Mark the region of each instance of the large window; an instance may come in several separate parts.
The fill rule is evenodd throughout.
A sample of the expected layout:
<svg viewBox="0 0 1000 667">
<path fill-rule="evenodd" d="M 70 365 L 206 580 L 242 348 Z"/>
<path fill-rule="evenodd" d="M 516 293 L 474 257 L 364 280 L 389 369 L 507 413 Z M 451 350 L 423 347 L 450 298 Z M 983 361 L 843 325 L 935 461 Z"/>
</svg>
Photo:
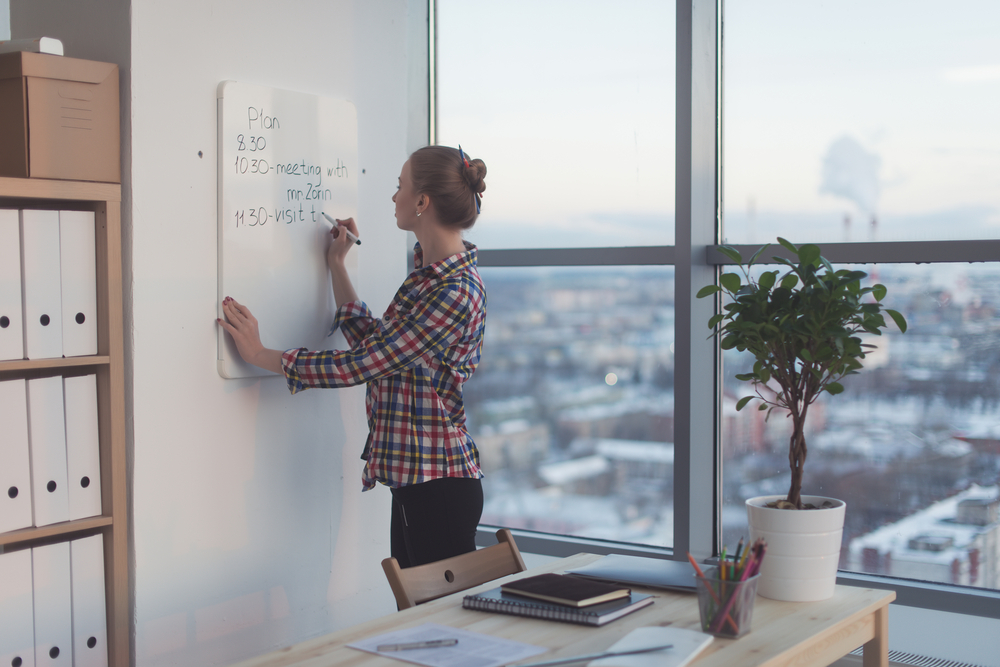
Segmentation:
<svg viewBox="0 0 1000 667">
<path fill-rule="evenodd" d="M 725 3 L 724 153 L 725 211 L 724 241 L 732 243 L 772 243 L 776 235 L 818 242 L 853 242 L 999 238 L 1000 232 L 1000 102 L 1000 50 L 997 46 L 1000 6 L 992 0 L 968 0 L 959 7 L 939 2 L 843 0 L 835 3 L 759 0 Z"/>
<path fill-rule="evenodd" d="M 481 250 L 481 272 L 489 294 L 487 331 L 482 364 L 465 391 L 469 422 L 486 470 L 484 522 L 550 533 L 667 547 L 673 544 L 673 268 L 626 247 L 671 244 L 674 233 L 674 60 L 672 3 L 652 0 L 624 2 L 609 13 L 606 2 L 512 0 L 502 3 L 474 0 L 437 1 L 437 142 L 461 146 L 486 162 L 489 170 L 482 217 L 468 236 Z M 506 267 L 502 249 L 519 265 Z M 534 250 L 534 259 L 524 262 L 523 248 Z"/>
<path fill-rule="evenodd" d="M 437 0 L 437 142 L 463 145 L 490 165 L 484 215 L 469 239 L 480 245 L 482 271 L 490 297 L 486 348 L 480 372 L 468 386 L 470 420 L 488 469 L 486 520 L 548 534 L 709 553 L 745 534 L 745 498 L 787 491 L 786 423 L 778 417 L 762 424 L 755 410 L 733 410 L 746 385 L 731 380 L 746 360 L 718 353 L 705 325 L 711 313 L 693 294 L 727 261 L 709 247 L 724 242 L 753 249 L 778 237 L 823 244 L 828 260 L 862 268 L 889 288 L 888 300 L 911 324 L 906 335 L 891 330 L 844 394 L 821 404 L 812 417 L 806 492 L 842 497 L 849 505 L 841 567 L 846 581 L 862 572 L 878 585 L 892 586 L 907 604 L 995 615 L 974 591 L 1000 589 L 1000 289 L 1000 124 L 995 123 L 1000 54 L 994 45 L 1000 5 L 981 0 L 956 11 L 939 3 L 803 3 L 793 0 L 735 3 L 711 2 L 507 3 Z"/>
<path fill-rule="evenodd" d="M 482 222 L 469 236 L 482 248 L 528 248 L 663 245 L 673 240 L 673 138 L 674 90 L 673 3 L 660 0 L 630 0 L 610 7 L 604 0 L 437 0 L 437 142 L 462 146 L 474 156 L 484 158 L 489 170 Z"/>
<path fill-rule="evenodd" d="M 854 266 L 888 287 L 887 303 L 908 315 L 909 329 L 904 336 L 893 325 L 882 337 L 868 337 L 877 348 L 868 355 L 863 373 L 845 378 L 846 393 L 833 397 L 823 396 L 811 409 L 807 430 L 806 492 L 848 502 L 840 569 L 993 589 L 1000 587 L 1000 516 L 1000 375 L 1000 264 L 887 265 Z M 752 409 L 734 410 L 736 399 L 751 393 L 748 383 L 738 382 L 733 375 L 749 371 L 753 361 L 734 351 L 726 353 L 723 383 L 723 536 L 731 544 L 747 533 L 745 503 L 749 497 L 787 493 L 789 480 L 787 457 L 790 423 L 778 412 L 765 422 L 764 413 Z"/>
<path fill-rule="evenodd" d="M 482 362 L 465 395 L 471 428 L 486 472 L 484 523 L 568 535 L 663 546 L 673 544 L 673 324 L 674 316 L 672 267 L 481 268 L 488 295 L 488 322 Z"/>
<path fill-rule="evenodd" d="M 783 236 L 795 242 L 843 243 L 840 258 L 905 255 L 907 244 L 878 242 L 995 239 L 1000 235 L 1000 126 L 995 121 L 1000 62 L 994 34 L 1000 23 L 1000 4 L 972 1 L 958 13 L 941 4 L 842 2 L 834 4 L 766 0 L 757 3 L 726 3 L 724 46 L 723 241 L 756 245 Z M 1000 255 L 988 263 L 945 263 L 964 253 L 961 245 L 929 251 L 933 264 L 880 263 L 858 266 L 889 288 L 888 302 L 907 316 L 911 329 L 903 336 L 893 329 L 883 336 L 861 375 L 849 378 L 846 394 L 818 403 L 811 415 L 806 490 L 847 500 L 848 508 L 840 567 L 844 570 L 992 589 L 1000 588 L 1000 390 L 996 379 L 1000 356 Z M 787 419 L 773 418 L 765 424 L 756 410 L 734 411 L 735 399 L 748 394 L 748 386 L 733 379 L 747 360 L 726 354 L 722 385 L 722 530 L 728 543 L 746 532 L 745 498 L 788 492 Z"/>
</svg>

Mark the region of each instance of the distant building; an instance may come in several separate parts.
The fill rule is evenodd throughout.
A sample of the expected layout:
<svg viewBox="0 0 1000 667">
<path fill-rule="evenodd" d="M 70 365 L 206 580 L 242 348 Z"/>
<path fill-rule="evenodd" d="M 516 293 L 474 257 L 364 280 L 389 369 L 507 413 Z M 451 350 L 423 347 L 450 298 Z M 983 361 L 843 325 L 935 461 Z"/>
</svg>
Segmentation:
<svg viewBox="0 0 1000 667">
<path fill-rule="evenodd" d="M 538 475 L 548 485 L 558 487 L 565 493 L 598 496 L 614 496 L 630 504 L 640 497 L 658 504 L 672 499 L 674 446 L 670 443 L 601 438 L 579 438 L 572 442 L 568 451 L 570 458 L 546 463 L 538 467 Z"/>
<path fill-rule="evenodd" d="M 549 427 L 544 423 L 532 424 L 522 419 L 511 419 L 496 425 L 483 426 L 473 437 L 479 451 L 481 465 L 487 475 L 500 470 L 520 471 L 533 469 L 537 464 L 548 456 L 551 437 Z"/>
<path fill-rule="evenodd" d="M 983 487 L 974 485 L 963 492 L 933 504 L 909 516 L 852 540 L 848 547 L 848 570 L 930 581 L 996 589 L 1000 584 L 1000 486 Z"/>
<path fill-rule="evenodd" d="M 971 415 L 967 417 L 964 424 L 955 430 L 955 437 L 971 444 L 978 452 L 989 455 L 1000 456 L 1000 422 L 993 413 L 985 415 Z"/>
<path fill-rule="evenodd" d="M 581 495 L 606 496 L 610 494 L 612 490 L 611 466 L 606 458 L 598 455 L 592 455 L 541 465 L 537 470 L 539 477 L 550 486 L 558 487 L 564 493 Z"/>
<path fill-rule="evenodd" d="M 673 395 L 662 393 L 628 392 L 618 396 L 611 402 L 575 406 L 558 412 L 556 440 L 563 446 L 579 438 L 616 439 L 643 441 L 673 439 Z"/>
<path fill-rule="evenodd" d="M 764 415 L 753 405 L 749 405 L 740 411 L 735 410 L 738 398 L 726 392 L 722 399 L 723 456 L 727 459 L 748 454 L 764 453 L 768 449 L 765 437 L 765 424 Z"/>
<path fill-rule="evenodd" d="M 673 488 L 674 445 L 670 443 L 612 439 L 600 439 L 595 442 L 596 453 L 609 461 L 614 475 L 614 486 L 616 491 L 624 493 L 631 486 L 640 485 L 660 490 L 664 493 Z"/>
</svg>

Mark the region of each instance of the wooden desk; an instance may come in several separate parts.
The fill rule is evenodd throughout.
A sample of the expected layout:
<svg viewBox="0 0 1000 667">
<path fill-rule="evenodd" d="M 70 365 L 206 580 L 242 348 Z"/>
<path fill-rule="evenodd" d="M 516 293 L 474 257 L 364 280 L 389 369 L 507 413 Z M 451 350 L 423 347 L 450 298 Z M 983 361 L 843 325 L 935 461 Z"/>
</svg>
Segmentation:
<svg viewBox="0 0 1000 667">
<path fill-rule="evenodd" d="M 601 627 L 593 627 L 461 609 L 461 600 L 468 592 L 493 588 L 504 579 L 295 645 L 240 663 L 239 667 L 324 667 L 333 665 L 359 667 L 398 667 L 406 663 L 345 647 L 348 643 L 396 629 L 434 622 L 554 649 L 522 662 L 528 662 L 602 651 L 639 626 L 672 625 L 700 630 L 696 595 L 654 591 L 659 597 L 653 604 Z M 820 602 L 806 603 L 779 602 L 760 597 L 756 599 L 751 632 L 737 640 L 716 638 L 693 664 L 699 667 L 824 667 L 864 644 L 864 667 L 888 667 L 888 604 L 896 597 L 893 591 L 838 586 L 832 599 Z M 578 554 L 524 572 L 507 579 L 577 568 L 601 557 L 593 554 Z"/>
</svg>

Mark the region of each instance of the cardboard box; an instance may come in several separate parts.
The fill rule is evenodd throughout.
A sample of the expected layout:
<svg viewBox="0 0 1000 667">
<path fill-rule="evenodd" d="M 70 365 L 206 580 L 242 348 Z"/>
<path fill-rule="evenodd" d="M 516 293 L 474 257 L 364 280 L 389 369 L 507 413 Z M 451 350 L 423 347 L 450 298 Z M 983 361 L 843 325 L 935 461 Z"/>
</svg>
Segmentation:
<svg viewBox="0 0 1000 667">
<path fill-rule="evenodd" d="M 92 181 L 120 183 L 119 74 L 118 65 L 31 52 L 0 53 L 0 176 Z"/>
</svg>

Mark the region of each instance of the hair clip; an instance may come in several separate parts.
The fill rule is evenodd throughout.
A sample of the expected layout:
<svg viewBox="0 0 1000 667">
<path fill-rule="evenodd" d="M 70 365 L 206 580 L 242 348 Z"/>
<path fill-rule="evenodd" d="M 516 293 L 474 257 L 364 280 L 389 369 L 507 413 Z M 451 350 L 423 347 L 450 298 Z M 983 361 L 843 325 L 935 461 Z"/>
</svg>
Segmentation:
<svg viewBox="0 0 1000 667">
<path fill-rule="evenodd" d="M 475 193 L 474 194 L 474 198 L 476 206 L 477 215 L 480 214 L 480 195 Z"/>
</svg>

